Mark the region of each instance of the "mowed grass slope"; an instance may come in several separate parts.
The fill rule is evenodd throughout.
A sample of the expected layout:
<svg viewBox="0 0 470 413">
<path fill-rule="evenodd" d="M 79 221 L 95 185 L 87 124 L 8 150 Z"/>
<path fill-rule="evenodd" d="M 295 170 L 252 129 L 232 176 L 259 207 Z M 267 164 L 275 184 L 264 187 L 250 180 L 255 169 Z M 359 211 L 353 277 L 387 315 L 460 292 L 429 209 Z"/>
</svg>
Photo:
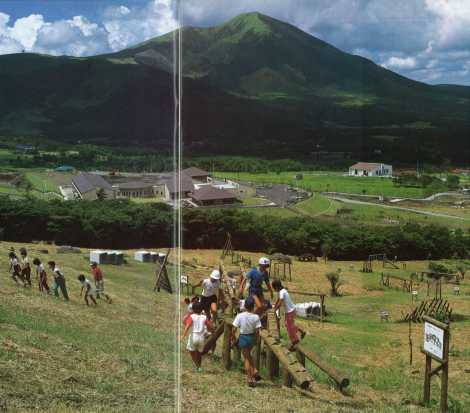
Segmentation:
<svg viewBox="0 0 470 413">
<path fill-rule="evenodd" d="M 293 268 L 293 280 L 285 282 L 295 302 L 315 301 L 314 297 L 304 296 L 302 292 L 329 292 L 329 285 L 324 273 L 341 268 L 344 284 L 340 289 L 342 297 L 326 297 L 327 321 L 322 324 L 316 321 L 298 318 L 298 324 L 309 333 L 304 341 L 304 345 L 316 352 L 320 357 L 345 374 L 351 380 L 351 384 L 343 395 L 336 389 L 334 383 L 315 366 L 307 361 L 307 367 L 314 377 L 313 390 L 314 400 L 303 397 L 293 390 L 283 388 L 281 379 L 274 383 L 264 379 L 256 389 L 248 389 L 241 364 L 236 366 L 229 372 L 224 371 L 220 357 L 221 342 L 215 356 L 207 356 L 203 361 L 203 374 L 195 374 L 188 355 L 183 355 L 183 400 L 185 411 L 211 411 L 221 405 L 225 412 L 251 411 L 340 412 L 437 412 L 439 404 L 439 381 L 434 377 L 432 381 L 431 409 L 426 409 L 421 405 L 424 371 L 424 356 L 419 352 L 423 341 L 423 324 L 411 324 L 413 363 L 409 365 L 408 324 L 399 322 L 403 314 L 413 307 L 410 294 L 402 291 L 399 283 L 391 283 L 398 288 L 386 288 L 380 285 L 380 273 L 383 271 L 392 275 L 409 276 L 411 272 L 426 270 L 428 262 L 408 262 L 406 270 L 383 269 L 379 263 L 374 264 L 374 274 L 361 274 L 362 262 L 334 262 L 303 263 L 294 261 Z M 450 412 L 470 412 L 470 281 L 468 277 L 460 287 L 461 296 L 453 296 L 451 284 L 443 286 L 444 297 L 449 300 L 457 320 L 451 324 L 449 399 Z M 207 250 L 185 250 L 184 260 L 205 264 L 209 268 L 185 269 L 193 283 L 210 273 L 210 267 L 217 266 L 221 251 Z M 383 310 L 390 312 L 391 322 L 380 322 L 379 312 Z M 425 285 L 421 283 L 418 287 L 420 300 L 427 298 Z M 264 254 L 242 253 L 254 260 Z M 287 335 L 283 325 L 281 329 L 282 341 L 287 343 Z M 456 262 L 444 261 L 447 266 L 455 266 Z M 237 268 L 227 264 L 225 269 L 232 270 Z"/>
<path fill-rule="evenodd" d="M 31 259 L 37 256 L 44 262 L 55 259 L 65 274 L 71 301 L 65 304 L 61 299 L 39 293 L 35 282 L 31 290 L 15 285 L 8 275 L 8 250 L 12 244 L 17 250 L 23 245 L 3 242 L 0 246 L 0 267 L 2 271 L 0 286 L 0 410 L 5 407 L 12 412 L 124 412 L 137 411 L 141 413 L 173 411 L 175 400 L 175 296 L 165 292 L 153 293 L 155 265 L 134 262 L 131 250 L 126 266 L 103 265 L 107 293 L 114 299 L 111 305 L 100 299 L 97 307 L 87 307 L 79 296 L 80 286 L 76 278 L 80 271 L 88 275 L 89 267 L 86 250 L 82 250 L 83 254 L 57 254 L 53 245 L 26 245 Z M 40 254 L 36 250 L 47 248 L 50 254 Z M 49 285 L 53 284 L 49 270 Z"/>
</svg>

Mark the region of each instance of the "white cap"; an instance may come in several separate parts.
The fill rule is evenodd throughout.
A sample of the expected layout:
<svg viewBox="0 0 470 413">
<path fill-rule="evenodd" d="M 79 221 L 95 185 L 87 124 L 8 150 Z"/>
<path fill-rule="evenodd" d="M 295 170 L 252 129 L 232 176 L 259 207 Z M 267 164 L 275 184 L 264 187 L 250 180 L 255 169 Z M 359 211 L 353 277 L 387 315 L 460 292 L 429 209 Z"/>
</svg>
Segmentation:
<svg viewBox="0 0 470 413">
<path fill-rule="evenodd" d="M 220 272 L 217 270 L 213 270 L 211 274 L 210 273 L 210 278 L 217 280 L 221 279 L 220 278 Z"/>
<path fill-rule="evenodd" d="M 262 265 L 268 265 L 269 267 L 270 263 L 270 260 L 268 258 L 264 257 L 263 257 L 259 259 L 259 264 Z"/>
</svg>

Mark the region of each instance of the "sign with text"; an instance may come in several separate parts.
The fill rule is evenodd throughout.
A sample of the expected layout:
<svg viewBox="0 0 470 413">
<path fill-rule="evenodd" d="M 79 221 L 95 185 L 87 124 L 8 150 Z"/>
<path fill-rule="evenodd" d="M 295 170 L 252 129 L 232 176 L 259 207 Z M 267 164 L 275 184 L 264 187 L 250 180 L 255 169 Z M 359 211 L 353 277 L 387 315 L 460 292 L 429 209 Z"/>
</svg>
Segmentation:
<svg viewBox="0 0 470 413">
<path fill-rule="evenodd" d="M 445 359 L 444 358 L 444 330 L 441 328 L 429 322 L 425 322 L 424 327 L 424 345 L 423 350 L 441 360 Z"/>
</svg>

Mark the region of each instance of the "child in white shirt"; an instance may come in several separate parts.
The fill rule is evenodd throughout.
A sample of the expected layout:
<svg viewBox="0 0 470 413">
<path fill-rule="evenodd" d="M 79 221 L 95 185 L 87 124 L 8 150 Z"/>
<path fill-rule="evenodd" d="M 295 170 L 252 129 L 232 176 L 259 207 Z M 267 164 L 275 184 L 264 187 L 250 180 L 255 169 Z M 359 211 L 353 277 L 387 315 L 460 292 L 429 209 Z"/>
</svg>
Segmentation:
<svg viewBox="0 0 470 413">
<path fill-rule="evenodd" d="M 89 280 L 85 278 L 84 274 L 80 274 L 77 278 L 81 284 L 81 289 L 80 296 L 82 296 L 84 290 L 85 292 L 84 299 L 88 307 L 90 305 L 88 299 L 89 299 L 93 302 L 96 307 L 97 303 L 94 297 L 96 293 L 95 289 L 94 289 Z"/>
<path fill-rule="evenodd" d="M 202 354 L 204 351 L 205 340 L 209 329 L 212 329 L 212 325 L 206 315 L 202 314 L 202 305 L 198 302 L 192 303 L 192 314 L 187 319 L 182 338 L 185 339 L 188 334 L 189 330 L 191 330 L 187 345 L 187 349 L 189 352 L 198 372 L 202 371 L 201 367 L 202 361 Z"/>
<path fill-rule="evenodd" d="M 247 376 L 248 384 L 251 388 L 255 386 L 255 380 L 257 381 L 261 379 L 258 372 L 255 367 L 251 354 L 251 350 L 258 340 L 259 331 L 261 328 L 261 321 L 259 315 L 254 313 L 255 303 L 254 299 L 251 296 L 245 300 L 244 305 L 246 311 L 238 314 L 232 323 L 235 328 L 233 331 L 232 341 L 235 341 L 235 332 L 236 328 L 240 328 L 240 333 L 238 341 L 238 347 L 241 349 L 244 360 L 244 365 Z"/>
<path fill-rule="evenodd" d="M 277 311 L 283 304 L 285 312 L 285 325 L 291 345 L 290 350 L 294 349 L 295 345 L 299 343 L 299 339 L 298 335 L 299 331 L 302 339 L 306 333 L 297 327 L 295 323 L 296 309 L 295 305 L 292 300 L 289 294 L 287 289 L 283 286 L 280 280 L 275 279 L 272 284 L 273 289 L 279 293 L 279 297 L 274 307 L 274 310 Z"/>
</svg>

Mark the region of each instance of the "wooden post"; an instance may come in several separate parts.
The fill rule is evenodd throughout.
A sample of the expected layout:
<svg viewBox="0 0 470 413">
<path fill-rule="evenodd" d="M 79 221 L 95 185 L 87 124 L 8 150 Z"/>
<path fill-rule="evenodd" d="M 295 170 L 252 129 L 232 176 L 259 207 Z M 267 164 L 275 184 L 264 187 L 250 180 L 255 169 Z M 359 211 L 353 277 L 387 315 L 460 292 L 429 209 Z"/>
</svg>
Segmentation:
<svg viewBox="0 0 470 413">
<path fill-rule="evenodd" d="M 218 339 L 224 332 L 224 322 L 221 322 L 217 327 L 215 331 L 209 336 L 204 345 L 203 354 L 207 353 L 207 352 L 213 348 L 216 343 Z"/>
<path fill-rule="evenodd" d="M 261 340 L 259 336 L 257 336 L 256 344 L 255 345 L 254 350 L 254 354 L 253 356 L 256 370 L 260 371 L 261 351 Z"/>
<path fill-rule="evenodd" d="M 226 370 L 229 370 L 231 366 L 231 349 L 232 325 L 229 323 L 224 323 L 224 327 L 223 348 L 223 356 L 222 354 L 223 360 L 223 364 Z"/>
<path fill-rule="evenodd" d="M 288 387 L 292 387 L 292 381 L 293 383 L 292 377 L 289 373 L 288 369 L 284 367 L 283 366 L 282 372 L 283 384 Z"/>
<path fill-rule="evenodd" d="M 266 366 L 269 380 L 273 380 L 275 376 L 275 368 L 274 364 L 275 360 L 275 356 L 272 350 L 268 347 L 266 349 Z"/>
<path fill-rule="evenodd" d="M 321 295 L 320 298 L 321 303 L 320 308 L 320 321 L 323 322 L 324 320 L 324 295 Z"/>
<path fill-rule="evenodd" d="M 240 362 L 241 358 L 241 352 L 239 348 L 237 347 L 233 347 L 233 364 L 236 366 L 238 366 Z"/>
<path fill-rule="evenodd" d="M 444 341 L 445 345 L 444 352 L 446 358 L 446 362 L 443 366 L 441 376 L 441 392 L 440 409 L 441 413 L 446 413 L 448 410 L 448 377 L 449 359 L 448 355 L 449 351 L 449 331 L 448 329 L 444 331 L 445 336 Z"/>
<path fill-rule="evenodd" d="M 424 399 L 423 401 L 425 406 L 427 407 L 429 406 L 430 398 L 430 384 L 431 376 L 430 378 L 431 364 L 431 357 L 428 355 L 426 355 L 425 366 L 424 388 Z"/>
<path fill-rule="evenodd" d="M 302 365 L 298 362 L 293 353 L 291 353 L 273 338 L 269 336 L 267 332 L 261 329 L 260 335 L 266 345 L 268 352 L 268 377 L 272 379 L 275 375 L 275 369 L 274 364 L 272 361 L 274 357 L 292 376 L 294 382 L 303 389 L 307 389 L 313 380 L 311 376 Z"/>
<path fill-rule="evenodd" d="M 298 350 L 296 352 L 296 356 L 300 364 L 304 367 L 305 367 L 305 355 L 301 352 Z"/>
</svg>

